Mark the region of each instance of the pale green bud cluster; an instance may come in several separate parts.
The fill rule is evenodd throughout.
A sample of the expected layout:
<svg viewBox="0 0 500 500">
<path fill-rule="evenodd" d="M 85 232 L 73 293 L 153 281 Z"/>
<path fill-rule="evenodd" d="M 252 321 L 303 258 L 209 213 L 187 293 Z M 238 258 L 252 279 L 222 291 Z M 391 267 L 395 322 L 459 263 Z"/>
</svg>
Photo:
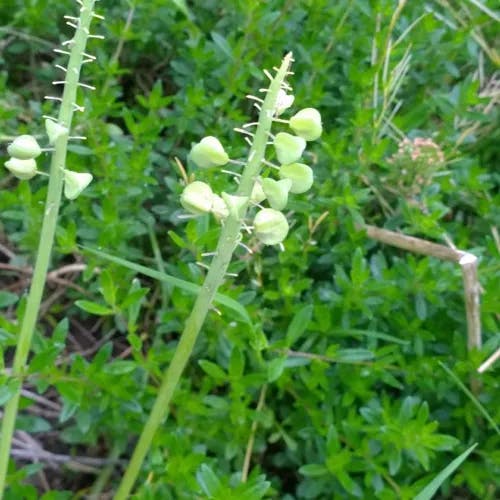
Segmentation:
<svg viewBox="0 0 500 500">
<path fill-rule="evenodd" d="M 195 216 L 211 212 L 218 221 L 223 222 L 229 215 L 241 219 L 249 202 L 260 207 L 253 220 L 254 233 L 258 240 L 265 245 L 278 245 L 287 237 L 289 226 L 286 218 L 281 211 L 286 208 L 290 194 L 301 194 L 307 192 L 312 186 L 314 178 L 312 167 L 300 162 L 308 141 L 317 140 L 322 134 L 322 125 L 320 113 L 315 108 L 305 108 L 294 115 L 288 122 L 293 133 L 283 132 L 277 133 L 273 141 L 274 150 L 279 164 L 279 180 L 269 177 L 259 177 L 255 183 L 249 200 L 245 197 L 214 193 L 207 183 L 199 181 L 192 182 L 185 187 L 181 195 L 181 204 L 191 214 Z M 221 143 L 216 137 L 208 136 L 192 147 L 188 158 L 197 166 L 202 169 L 224 166 L 230 161 L 229 157 Z M 274 116 L 279 116 L 293 104 L 294 97 L 281 89 L 278 95 Z M 259 205 L 266 201 L 270 208 L 264 208 Z"/>
<path fill-rule="evenodd" d="M 23 180 L 29 180 L 39 173 L 37 168 L 36 159 L 43 152 L 37 141 L 32 135 L 20 135 L 7 147 L 7 151 L 11 158 L 3 164 L 17 178 Z M 64 194 L 67 199 L 72 200 L 78 197 L 85 188 L 89 185 L 93 178 L 90 173 L 77 173 L 63 168 L 64 178 Z M 67 128 L 53 120 L 47 119 L 45 125 L 49 145 L 54 146 L 58 140 L 62 138 L 66 139 L 69 132 Z"/>
</svg>

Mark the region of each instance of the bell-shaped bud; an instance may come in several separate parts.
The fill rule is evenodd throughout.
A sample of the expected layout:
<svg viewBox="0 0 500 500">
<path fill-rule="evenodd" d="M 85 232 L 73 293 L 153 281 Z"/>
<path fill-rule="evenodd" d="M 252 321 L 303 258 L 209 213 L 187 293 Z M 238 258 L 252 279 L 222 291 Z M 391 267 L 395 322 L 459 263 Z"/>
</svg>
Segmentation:
<svg viewBox="0 0 500 500">
<path fill-rule="evenodd" d="M 46 119 L 45 124 L 46 132 L 49 139 L 49 144 L 54 145 L 57 140 L 62 137 L 67 137 L 69 133 L 68 128 L 50 119 Z"/>
<path fill-rule="evenodd" d="M 222 192 L 221 195 L 228 209 L 230 214 L 235 218 L 240 219 L 244 216 L 246 208 L 249 198 L 247 197 L 232 195 Z"/>
<path fill-rule="evenodd" d="M 322 125 L 320 113 L 314 108 L 306 108 L 301 110 L 290 119 L 289 124 L 292 130 L 299 136 L 308 141 L 312 141 L 318 139 L 322 133 Z"/>
<path fill-rule="evenodd" d="M 229 214 L 229 210 L 224 200 L 217 194 L 213 194 L 211 211 L 218 222 L 226 218 Z"/>
<path fill-rule="evenodd" d="M 194 181 L 185 187 L 181 195 L 180 201 L 182 206 L 189 212 L 195 215 L 199 215 L 210 212 L 212 208 L 213 198 L 213 191 L 209 185 L 200 181 Z"/>
<path fill-rule="evenodd" d="M 286 94 L 286 91 L 282 89 L 279 89 L 276 104 L 275 111 L 275 115 L 278 116 L 282 114 L 285 110 L 292 106 L 294 100 L 294 96 L 290 94 Z"/>
<path fill-rule="evenodd" d="M 24 160 L 16 158 L 11 158 L 6 162 L 4 163 L 5 167 L 17 178 L 23 180 L 29 180 L 37 174 L 37 169 L 36 162 L 33 158 Z"/>
<path fill-rule="evenodd" d="M 199 168 L 208 168 L 225 165 L 229 160 L 228 156 L 219 140 L 215 137 L 211 136 L 207 136 L 198 143 L 192 147 L 190 154 L 191 159 Z"/>
<path fill-rule="evenodd" d="M 276 210 L 282 210 L 286 207 L 288 200 L 288 194 L 292 185 L 292 181 L 288 179 L 283 179 L 279 181 L 269 178 L 265 178 L 261 180 L 262 184 L 262 188 L 271 207 Z"/>
<path fill-rule="evenodd" d="M 250 199 L 252 202 L 257 204 L 260 203 L 266 199 L 266 196 L 263 190 L 261 182 L 262 180 L 260 177 L 254 184 L 251 195 Z"/>
<path fill-rule="evenodd" d="M 33 159 L 37 157 L 41 154 L 41 149 L 36 140 L 33 136 L 29 135 L 22 135 L 15 138 L 13 142 L 7 147 L 7 151 L 10 156 L 16 159 L 22 160 L 26 160 Z"/>
<path fill-rule="evenodd" d="M 264 245 L 273 245 L 281 243 L 286 237 L 289 230 L 289 226 L 286 217 L 279 211 L 272 209 L 261 209 L 256 215 L 253 223 L 256 236 Z"/>
<path fill-rule="evenodd" d="M 279 132 L 274 139 L 274 145 L 279 163 L 283 165 L 293 163 L 299 160 L 306 146 L 306 141 L 302 138 L 283 132 Z"/>
<path fill-rule="evenodd" d="M 64 169 L 64 194 L 67 199 L 72 200 L 76 199 L 82 192 L 90 183 L 94 177 L 89 173 L 80 173 Z"/>
<path fill-rule="evenodd" d="M 311 188 L 314 179 L 313 174 L 313 170 L 307 165 L 300 163 L 294 163 L 287 165 L 282 165 L 279 171 L 279 175 L 281 179 L 289 179 L 292 184 L 290 188 L 290 193 L 299 194 L 306 192 Z"/>
</svg>

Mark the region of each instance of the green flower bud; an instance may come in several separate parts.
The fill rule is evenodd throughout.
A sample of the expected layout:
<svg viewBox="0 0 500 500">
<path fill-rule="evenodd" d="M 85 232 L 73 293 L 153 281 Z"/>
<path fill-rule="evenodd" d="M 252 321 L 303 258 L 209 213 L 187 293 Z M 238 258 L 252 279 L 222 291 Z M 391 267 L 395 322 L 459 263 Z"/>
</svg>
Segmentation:
<svg viewBox="0 0 500 500">
<path fill-rule="evenodd" d="M 199 168 L 208 168 L 225 165 L 230 160 L 219 140 L 215 137 L 211 136 L 207 136 L 198 143 L 192 147 L 190 154 L 191 159 Z"/>
<path fill-rule="evenodd" d="M 322 125 L 320 113 L 314 108 L 306 108 L 301 110 L 292 117 L 289 122 L 291 128 L 297 135 L 308 141 L 312 141 L 318 139 L 322 133 Z"/>
<path fill-rule="evenodd" d="M 68 129 L 62 125 L 50 119 L 46 119 L 45 124 L 46 132 L 49 139 L 49 144 L 54 145 L 57 140 L 62 137 L 67 137 L 69 133 Z"/>
<path fill-rule="evenodd" d="M 307 165 L 300 163 L 293 163 L 288 165 L 284 165 L 280 168 L 279 175 L 281 179 L 289 179 L 292 183 L 290 190 L 291 193 L 298 194 L 304 193 L 310 189 L 313 183 L 313 170 Z"/>
<path fill-rule="evenodd" d="M 218 222 L 226 218 L 229 214 L 229 210 L 224 200 L 217 194 L 213 194 L 211 211 Z"/>
<path fill-rule="evenodd" d="M 80 173 L 64 169 L 64 194 L 67 199 L 72 200 L 76 199 L 82 192 L 90 183 L 94 177 L 89 173 Z"/>
<path fill-rule="evenodd" d="M 37 170 L 36 161 L 33 159 L 24 159 L 12 158 L 4 163 L 5 167 L 17 178 L 23 180 L 29 180 L 37 174 Z"/>
<path fill-rule="evenodd" d="M 299 160 L 306 146 L 306 141 L 302 138 L 284 132 L 280 132 L 275 136 L 274 145 L 279 163 L 283 165 L 293 163 Z"/>
<path fill-rule="evenodd" d="M 265 178 L 261 180 L 262 184 L 262 188 L 268 200 L 271 207 L 276 210 L 281 210 L 285 208 L 287 204 L 288 200 L 288 194 L 292 185 L 292 181 L 288 179 L 284 179 L 279 181 L 276 181 L 270 178 Z"/>
<path fill-rule="evenodd" d="M 210 212 L 212 208 L 213 198 L 213 192 L 209 185 L 200 181 L 194 181 L 185 187 L 181 195 L 180 201 L 182 206 L 189 212 L 195 215 L 199 215 Z"/>
<path fill-rule="evenodd" d="M 286 217 L 279 211 L 272 209 L 262 209 L 256 214 L 253 225 L 254 225 L 255 233 L 258 239 L 265 245 L 273 245 L 281 243 L 286 237 L 289 230 L 289 226 Z"/>
<path fill-rule="evenodd" d="M 254 184 L 250 198 L 253 203 L 260 203 L 266 199 L 266 196 L 262 188 L 262 184 L 261 183 L 262 179 L 260 177 Z"/>
<path fill-rule="evenodd" d="M 241 219 L 244 215 L 244 214 L 249 198 L 241 196 L 230 195 L 222 191 L 221 195 L 228 209 L 230 214 L 234 217 Z"/>
<path fill-rule="evenodd" d="M 37 157 L 41 154 L 41 149 L 36 140 L 33 136 L 29 135 L 20 135 L 8 146 L 7 151 L 10 156 L 16 159 L 22 160 L 26 160 L 33 159 Z"/>
</svg>

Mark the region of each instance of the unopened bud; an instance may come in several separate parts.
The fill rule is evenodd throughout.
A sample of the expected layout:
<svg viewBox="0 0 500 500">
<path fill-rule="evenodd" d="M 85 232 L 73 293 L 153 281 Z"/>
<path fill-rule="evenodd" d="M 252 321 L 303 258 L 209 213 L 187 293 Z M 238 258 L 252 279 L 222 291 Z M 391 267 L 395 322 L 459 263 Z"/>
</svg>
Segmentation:
<svg viewBox="0 0 500 500">
<path fill-rule="evenodd" d="M 22 135 L 15 138 L 13 142 L 8 146 L 7 151 L 10 156 L 16 159 L 22 160 L 26 160 L 33 159 L 37 157 L 41 154 L 41 149 L 36 140 L 33 136 L 29 135 Z"/>
<path fill-rule="evenodd" d="M 275 111 L 275 115 L 278 116 L 280 115 L 293 104 L 294 100 L 294 96 L 290 94 L 286 94 L 285 90 L 279 88 L 276 104 Z"/>
<path fill-rule="evenodd" d="M 228 209 L 230 214 L 237 219 L 241 219 L 244 215 L 244 214 L 249 198 L 247 197 L 232 195 L 222 192 L 221 195 Z"/>
<path fill-rule="evenodd" d="M 190 154 L 191 159 L 199 168 L 208 168 L 225 165 L 230 160 L 219 140 L 215 137 L 211 136 L 207 136 L 198 143 L 192 147 Z"/>
<path fill-rule="evenodd" d="M 284 165 L 280 168 L 279 173 L 280 178 L 285 179 L 289 179 L 292 183 L 290 188 L 290 192 L 296 194 L 300 194 L 307 191 L 311 188 L 314 179 L 313 174 L 313 170 L 307 165 L 300 163 L 293 163 L 288 165 Z"/>
<path fill-rule="evenodd" d="M 80 173 L 64 169 L 64 194 L 67 199 L 73 200 L 77 198 L 82 192 L 90 183 L 94 177 L 89 173 Z"/>
<path fill-rule="evenodd" d="M 262 179 L 262 188 L 271 207 L 276 210 L 281 210 L 285 208 L 287 204 L 288 200 L 288 194 L 292 185 L 292 181 L 288 179 L 284 179 L 279 181 L 269 178 L 264 178 L 266 179 Z"/>
<path fill-rule="evenodd" d="M 259 178 L 254 184 L 250 198 L 252 202 L 257 204 L 260 203 L 266 199 L 266 196 L 263 190 L 261 182 L 262 179 Z"/>
<path fill-rule="evenodd" d="M 212 208 L 213 198 L 213 192 L 209 185 L 200 181 L 194 181 L 185 187 L 181 195 L 180 201 L 182 206 L 191 213 L 195 215 L 199 215 L 210 212 Z"/>
<path fill-rule="evenodd" d="M 302 138 L 283 132 L 279 132 L 274 139 L 274 145 L 279 163 L 283 165 L 293 163 L 299 160 L 306 146 L 306 141 Z"/>
<path fill-rule="evenodd" d="M 62 137 L 67 137 L 69 133 L 68 128 L 50 119 L 46 119 L 45 124 L 46 132 L 49 139 L 49 144 L 54 145 L 57 140 Z"/>
<path fill-rule="evenodd" d="M 272 209 L 262 209 L 256 214 L 253 225 L 254 225 L 255 233 L 258 239 L 265 245 L 273 245 L 281 243 L 286 237 L 288 233 L 289 227 L 286 217 L 279 211 Z"/>
<path fill-rule="evenodd" d="M 291 128 L 297 135 L 308 141 L 312 141 L 318 139 L 322 133 L 322 125 L 320 113 L 314 108 L 306 108 L 301 110 L 292 117 L 289 122 Z"/>
<path fill-rule="evenodd" d="M 29 180 L 37 174 L 37 169 L 36 162 L 33 158 L 24 160 L 16 158 L 12 158 L 3 164 L 16 178 L 23 180 Z"/>
<path fill-rule="evenodd" d="M 226 218 L 229 214 L 229 210 L 224 200 L 217 194 L 213 194 L 211 211 L 218 222 Z"/>
</svg>

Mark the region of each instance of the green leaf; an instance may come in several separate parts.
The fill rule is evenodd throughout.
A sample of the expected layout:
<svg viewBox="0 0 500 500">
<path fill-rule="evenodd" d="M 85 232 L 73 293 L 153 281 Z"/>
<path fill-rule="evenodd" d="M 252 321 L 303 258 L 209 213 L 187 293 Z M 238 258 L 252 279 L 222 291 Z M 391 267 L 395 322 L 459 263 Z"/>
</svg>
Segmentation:
<svg viewBox="0 0 500 500">
<path fill-rule="evenodd" d="M 216 475 L 210 467 L 206 464 L 202 464 L 196 474 L 197 481 L 203 491 L 208 497 L 212 497 L 217 495 L 218 491 L 222 486 L 220 481 Z"/>
<path fill-rule="evenodd" d="M 89 301 L 85 300 L 79 300 L 75 302 L 76 306 L 85 311 L 91 314 L 103 316 L 110 315 L 114 314 L 114 310 L 107 307 L 94 302 Z"/>
<path fill-rule="evenodd" d="M 468 456 L 476 447 L 478 443 L 476 443 L 473 445 L 463 453 L 455 459 L 436 476 L 413 500 L 430 500 L 438 490 L 443 483 L 465 460 Z"/>
<path fill-rule="evenodd" d="M 329 474 L 327 467 L 323 464 L 307 464 L 299 468 L 299 473 L 305 476 L 310 477 L 319 477 L 324 476 Z"/>
<path fill-rule="evenodd" d="M 137 368 L 137 363 L 133 361 L 117 360 L 119 361 L 113 361 L 112 363 L 105 365 L 103 371 L 108 374 L 113 375 L 121 375 L 129 373 L 133 371 Z"/>
<path fill-rule="evenodd" d="M 116 305 L 116 288 L 113 282 L 112 276 L 109 271 L 105 269 L 101 273 L 100 278 L 100 282 L 101 286 L 100 290 L 107 304 L 113 307 Z"/>
<path fill-rule="evenodd" d="M 286 334 L 286 338 L 288 346 L 292 346 L 303 334 L 306 330 L 311 320 L 313 311 L 313 305 L 306 305 L 295 314 L 289 326 Z"/>
<path fill-rule="evenodd" d="M 362 361 L 371 360 L 375 358 L 374 353 L 367 349 L 361 348 L 349 348 L 345 349 L 339 349 L 333 358 L 337 361 L 347 363 L 353 363 Z"/>
<path fill-rule="evenodd" d="M 267 379 L 269 383 L 276 381 L 282 374 L 284 370 L 285 364 L 287 357 L 280 357 L 272 360 L 268 363 L 267 368 Z"/>
<path fill-rule="evenodd" d="M 216 364 L 207 360 L 199 360 L 198 363 L 205 373 L 206 373 L 213 378 L 219 381 L 226 380 L 227 376 L 225 372 Z"/>
<path fill-rule="evenodd" d="M 139 273 L 160 281 L 165 282 L 175 287 L 177 287 L 193 295 L 198 295 L 201 286 L 172 276 L 126 260 L 86 246 L 80 246 L 86 251 L 104 259 L 115 263 Z M 243 322 L 252 325 L 251 321 L 246 309 L 233 299 L 220 293 L 216 293 L 214 301 L 225 306 L 234 311 Z"/>
<path fill-rule="evenodd" d="M 14 304 L 18 301 L 18 297 L 16 294 L 5 291 L 0 291 L 0 308 L 8 307 Z"/>
</svg>

